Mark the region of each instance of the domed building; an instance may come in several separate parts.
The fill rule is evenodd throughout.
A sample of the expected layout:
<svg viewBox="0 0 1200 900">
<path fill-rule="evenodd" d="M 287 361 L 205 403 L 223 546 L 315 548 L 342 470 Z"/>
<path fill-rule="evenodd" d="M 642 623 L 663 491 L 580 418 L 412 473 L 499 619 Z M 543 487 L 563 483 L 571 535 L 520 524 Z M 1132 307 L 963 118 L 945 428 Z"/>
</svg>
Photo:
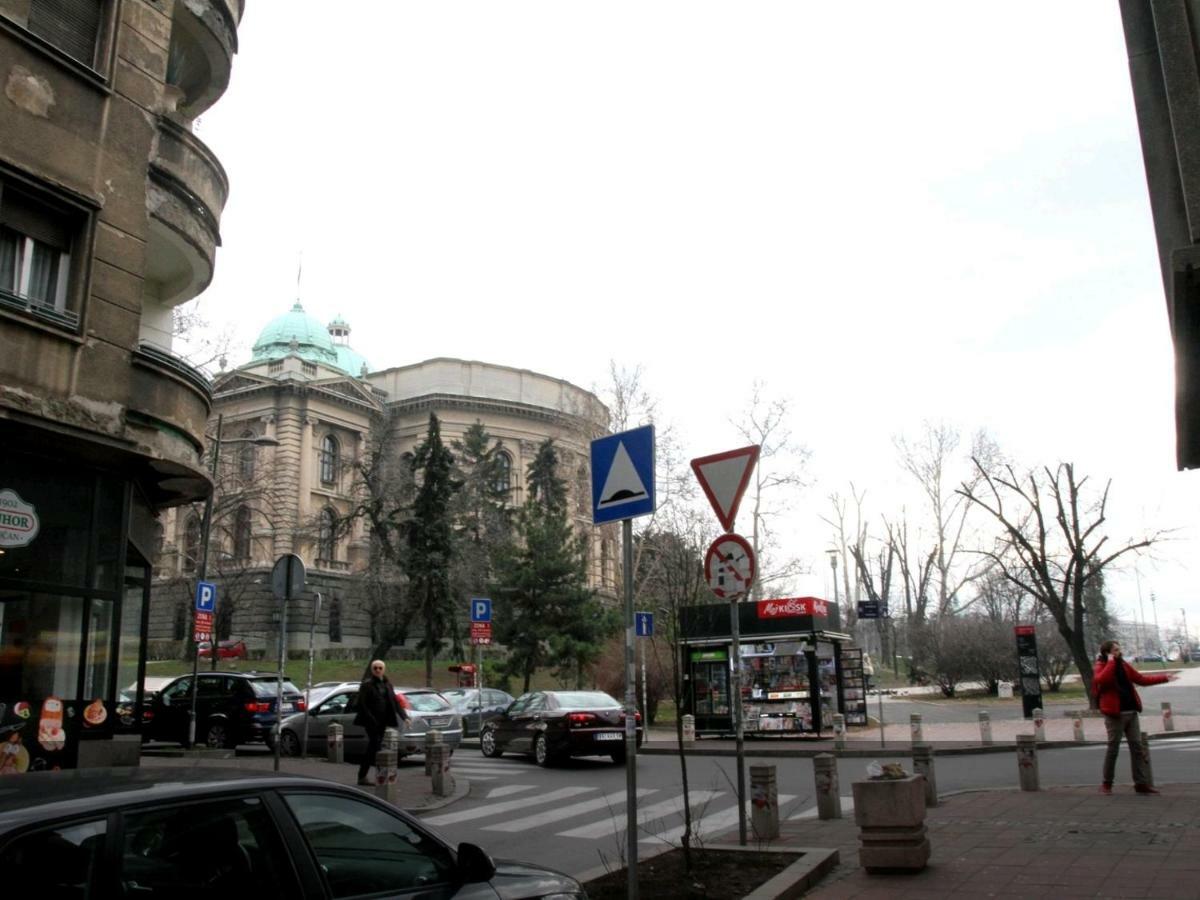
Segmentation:
<svg viewBox="0 0 1200 900">
<path fill-rule="evenodd" d="M 353 469 L 382 425 L 389 427 L 388 450 L 399 457 L 425 439 L 430 412 L 439 417 L 443 442 L 449 446 L 478 421 L 500 447 L 512 507 L 523 504 L 525 471 L 543 440 L 553 437 L 560 456 L 560 472 L 568 483 L 580 533 L 589 535 L 589 581 L 599 591 L 616 594 L 619 533 L 615 526 L 591 526 L 588 457 L 590 440 L 607 433 L 608 411 L 595 395 L 559 378 L 477 361 L 443 358 L 376 370 L 350 344 L 351 326 L 340 314 L 326 325 L 297 303 L 268 323 L 257 336 L 248 362 L 215 378 L 212 435 L 221 427 L 222 438 L 207 576 L 219 584 L 218 631 L 270 656 L 278 638 L 278 604 L 270 594 L 270 568 L 283 553 L 298 554 L 307 567 L 307 595 L 288 610 L 288 640 L 290 646 L 307 649 L 311 630 L 317 647 L 328 655 L 356 655 L 371 646 L 378 623 L 365 598 L 370 544 L 362 521 L 346 535 L 332 526 L 356 504 Z M 202 553 L 201 510 L 186 510 L 165 519 L 150 630 L 153 651 L 172 656 L 190 636 L 192 592 Z M 314 622 L 313 592 L 320 592 L 324 603 Z"/>
</svg>

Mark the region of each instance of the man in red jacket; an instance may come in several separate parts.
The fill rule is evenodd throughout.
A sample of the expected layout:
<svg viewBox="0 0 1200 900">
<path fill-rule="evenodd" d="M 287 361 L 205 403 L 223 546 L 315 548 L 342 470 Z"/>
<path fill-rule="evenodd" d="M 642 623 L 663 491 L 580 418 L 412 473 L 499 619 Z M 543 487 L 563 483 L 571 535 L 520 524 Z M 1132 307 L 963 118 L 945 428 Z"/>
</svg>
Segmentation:
<svg viewBox="0 0 1200 900">
<path fill-rule="evenodd" d="M 1165 683 L 1177 679 L 1177 673 L 1158 675 L 1144 675 L 1123 660 L 1120 644 L 1112 639 L 1101 643 L 1099 656 L 1095 664 L 1092 691 L 1098 699 L 1100 711 L 1104 714 L 1108 741 L 1107 753 L 1105 757 L 1101 793 L 1111 794 L 1116 762 L 1123 734 L 1129 746 L 1133 779 L 1137 793 L 1154 794 L 1160 793 L 1150 785 L 1146 762 L 1142 754 L 1138 714 L 1143 708 L 1134 684 L 1145 686 Z"/>
</svg>

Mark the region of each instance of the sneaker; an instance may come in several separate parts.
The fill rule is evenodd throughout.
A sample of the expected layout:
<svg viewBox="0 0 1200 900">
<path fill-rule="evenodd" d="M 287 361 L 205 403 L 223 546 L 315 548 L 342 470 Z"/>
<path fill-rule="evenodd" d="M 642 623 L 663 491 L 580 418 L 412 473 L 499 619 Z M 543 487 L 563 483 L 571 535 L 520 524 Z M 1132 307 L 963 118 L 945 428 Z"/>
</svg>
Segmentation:
<svg viewBox="0 0 1200 900">
<path fill-rule="evenodd" d="M 1160 794 L 1160 791 L 1150 785 L 1138 784 L 1135 787 L 1135 791 L 1140 794 L 1151 794 L 1155 795 Z"/>
<path fill-rule="evenodd" d="M 1112 787 L 1111 783 L 1103 783 L 1100 789 L 1100 793 L 1106 795 L 1112 795 Z"/>
</svg>

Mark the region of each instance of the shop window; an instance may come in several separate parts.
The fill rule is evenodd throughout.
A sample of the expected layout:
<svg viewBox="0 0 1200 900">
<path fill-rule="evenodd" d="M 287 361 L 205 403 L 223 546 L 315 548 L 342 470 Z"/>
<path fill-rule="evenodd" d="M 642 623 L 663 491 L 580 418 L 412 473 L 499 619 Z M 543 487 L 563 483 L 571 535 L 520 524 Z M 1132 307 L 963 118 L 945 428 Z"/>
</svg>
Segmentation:
<svg viewBox="0 0 1200 900">
<path fill-rule="evenodd" d="M 496 456 L 495 465 L 495 475 L 492 487 L 496 493 L 506 495 L 511 491 L 512 465 L 512 457 L 505 451 L 501 450 Z"/>
<path fill-rule="evenodd" d="M 194 573 L 199 566 L 201 549 L 201 525 L 199 517 L 191 514 L 186 522 L 184 542 L 183 567 L 184 573 Z"/>
<path fill-rule="evenodd" d="M 108 600 L 92 599 L 89 603 L 89 610 L 86 654 L 84 664 L 84 672 L 83 699 L 109 698 L 108 684 L 113 662 L 111 655 L 113 615 L 113 602 Z"/>
<path fill-rule="evenodd" d="M 140 642 L 142 619 L 147 597 L 149 576 L 145 565 L 130 565 L 127 569 L 121 611 L 121 624 L 118 648 L 117 692 L 128 691 L 128 696 L 133 697 L 137 689 Z"/>
<path fill-rule="evenodd" d="M 20 701 L 36 704 L 48 697 L 64 699 L 77 698 L 81 643 L 86 601 L 78 597 L 3 591 L 0 595 L 0 698 L 9 703 Z M 89 652 L 89 665 L 99 661 L 100 653 L 93 657 Z M 102 627 L 104 619 L 99 617 L 97 625 Z"/>
<path fill-rule="evenodd" d="M 320 454 L 320 479 L 323 484 L 332 485 L 336 483 L 339 460 L 339 454 L 340 448 L 337 439 L 331 435 L 326 435 L 323 439 Z"/>
<path fill-rule="evenodd" d="M 318 559 L 328 562 L 334 562 L 337 557 L 337 545 L 336 538 L 337 516 L 334 510 L 327 508 L 320 513 L 318 536 Z"/>
<path fill-rule="evenodd" d="M 73 289 L 72 278 L 78 280 L 79 265 L 72 262 L 74 251 L 86 224 L 85 214 L 55 200 L 49 194 L 31 189 L 13 180 L 0 180 L 0 301 L 5 307 L 20 309 L 37 317 L 73 327 L 78 324 L 78 289 Z"/>
<path fill-rule="evenodd" d="M 246 481 L 250 481 L 254 479 L 256 464 L 256 446 L 251 443 L 245 443 L 239 448 L 238 471 L 241 478 Z M 241 435 L 242 441 L 252 441 L 256 437 L 252 431 L 247 430 Z"/>
<path fill-rule="evenodd" d="M 252 516 L 250 509 L 244 505 L 236 510 L 235 517 L 233 539 L 233 557 L 240 562 L 248 561 L 251 556 Z"/>
<path fill-rule="evenodd" d="M 331 599 L 329 610 L 329 623 L 328 632 L 330 643 L 341 643 L 343 639 L 342 636 L 342 619 L 341 600 L 336 596 Z"/>
</svg>

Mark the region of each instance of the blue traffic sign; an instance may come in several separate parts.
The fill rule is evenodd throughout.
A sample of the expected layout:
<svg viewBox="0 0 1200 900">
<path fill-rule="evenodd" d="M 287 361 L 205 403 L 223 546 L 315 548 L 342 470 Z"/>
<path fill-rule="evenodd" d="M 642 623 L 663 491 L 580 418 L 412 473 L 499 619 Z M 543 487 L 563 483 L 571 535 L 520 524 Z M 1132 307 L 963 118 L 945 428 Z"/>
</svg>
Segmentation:
<svg viewBox="0 0 1200 900">
<path fill-rule="evenodd" d="M 639 611 L 635 613 L 635 625 L 636 635 L 640 637 L 649 637 L 653 636 L 654 630 L 654 616 L 652 612 L 647 612 Z"/>
<path fill-rule="evenodd" d="M 214 612 L 217 598 L 217 588 L 215 584 L 207 582 L 198 582 L 195 597 L 195 610 L 202 612 Z"/>
<path fill-rule="evenodd" d="M 491 622 L 492 616 L 492 601 L 488 598 L 472 598 L 470 602 L 471 606 L 471 622 Z"/>
<path fill-rule="evenodd" d="M 655 454 L 654 425 L 649 425 L 595 440 L 591 444 L 591 473 L 594 525 L 649 514 L 655 512 Z"/>
</svg>

